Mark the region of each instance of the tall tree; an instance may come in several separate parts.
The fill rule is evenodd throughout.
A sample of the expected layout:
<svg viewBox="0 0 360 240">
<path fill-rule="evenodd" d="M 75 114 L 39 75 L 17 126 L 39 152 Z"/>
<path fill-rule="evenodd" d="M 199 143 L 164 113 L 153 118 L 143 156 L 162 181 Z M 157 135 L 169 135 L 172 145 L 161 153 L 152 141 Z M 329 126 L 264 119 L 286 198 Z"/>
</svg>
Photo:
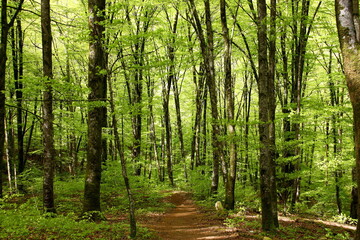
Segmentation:
<svg viewBox="0 0 360 240">
<path fill-rule="evenodd" d="M 232 74 L 231 61 L 231 41 L 229 31 L 227 24 L 226 4 L 226 0 L 220 0 L 220 9 L 222 28 L 222 32 L 224 43 L 224 63 L 225 85 L 225 93 L 227 125 L 227 129 L 229 152 L 229 159 L 226 164 L 228 168 L 226 184 L 225 197 L 225 209 L 234 209 L 235 203 L 235 191 L 236 169 L 236 161 L 237 157 L 236 150 L 235 137 L 234 110 L 234 83 Z"/>
<path fill-rule="evenodd" d="M 121 166 L 122 170 L 122 174 L 127 192 L 129 203 L 130 228 L 130 235 L 131 239 L 136 237 L 137 230 L 135 214 L 135 201 L 131 190 L 130 183 L 127 172 L 127 166 L 124 152 L 124 148 L 119 136 L 117 119 L 115 113 L 114 95 L 111 78 L 109 76 L 109 80 L 110 102 L 110 107 L 112 118 L 112 123 L 114 132 L 115 142 L 116 150 L 117 148 L 120 158 Z"/>
<path fill-rule="evenodd" d="M 355 148 L 357 176 L 357 185 L 360 186 L 360 70 L 360 59 L 359 55 L 360 51 L 360 29 L 359 6 L 359 0 L 335 0 L 335 9 L 338 34 L 344 65 L 345 76 L 353 109 L 355 144 Z M 355 238 L 356 240 L 360 240 L 360 221 L 358 221 Z M 359 204 L 358 206 L 358 212 L 360 211 Z"/>
<path fill-rule="evenodd" d="M 105 48 L 103 43 L 105 27 L 104 28 L 103 22 L 105 18 L 105 0 L 89 0 L 88 3 L 90 36 L 89 49 L 88 87 L 91 89 L 88 98 L 89 102 L 88 117 L 88 143 L 87 160 L 83 209 L 83 213 L 89 212 L 93 212 L 92 218 L 95 220 L 101 217 L 98 213 L 95 212 L 101 211 L 100 204 L 100 190 L 102 154 L 102 137 L 103 117 L 100 113 L 103 111 L 104 103 L 106 96 L 106 81 L 107 77 Z"/>
<path fill-rule="evenodd" d="M 302 108 L 302 99 L 305 91 L 306 81 L 306 74 L 307 70 L 305 66 L 309 58 L 307 57 L 309 36 L 313 25 L 313 21 L 321 5 L 321 1 L 319 2 L 312 19 L 309 15 L 311 4 L 311 0 L 293 0 L 287 3 L 291 9 L 291 20 L 290 24 L 284 20 L 281 24 L 278 31 L 280 34 L 281 58 L 282 62 L 281 79 L 282 89 L 278 88 L 278 93 L 284 117 L 283 122 L 283 135 L 285 142 L 282 154 L 284 161 L 279 164 L 282 170 L 279 187 L 281 200 L 285 208 L 289 198 L 291 197 L 291 208 L 293 209 L 300 195 L 300 177 L 295 174 L 301 170 L 300 165 L 302 154 L 301 141 L 301 122 L 299 121 Z M 283 18 L 287 15 L 287 11 L 279 11 L 279 15 Z M 296 113 L 290 117 L 291 112 Z"/>
<path fill-rule="evenodd" d="M 132 149 L 132 156 L 135 166 L 135 175 L 141 175 L 142 164 L 140 161 L 142 149 L 141 150 L 142 142 L 142 122 L 143 118 L 142 114 L 143 108 L 143 86 L 145 62 L 145 52 L 147 41 L 147 33 L 151 25 L 152 20 L 157 10 L 156 7 L 148 6 L 145 4 L 142 6 L 136 6 L 126 5 L 126 20 L 133 39 L 130 50 L 131 50 L 131 54 L 129 54 L 132 58 L 130 65 L 128 66 L 122 61 L 124 69 L 129 70 L 129 73 L 126 78 L 126 84 L 129 100 L 129 104 L 131 105 L 132 125 L 133 140 Z M 136 69 L 132 67 L 136 65 Z"/>
<path fill-rule="evenodd" d="M 213 170 L 211 188 L 210 190 L 212 194 L 217 193 L 218 189 L 219 181 L 219 171 L 220 163 L 223 162 L 223 146 L 221 138 L 221 129 L 219 121 L 218 99 L 217 92 L 217 87 L 215 75 L 215 65 L 214 42 L 214 31 L 212 25 L 212 18 L 209 0 L 204 0 L 205 9 L 206 33 L 206 37 L 200 20 L 200 18 L 194 0 L 189 0 L 189 6 L 190 12 L 193 18 L 192 24 L 197 34 L 200 43 L 200 47 L 202 56 L 204 63 L 206 83 L 209 91 L 211 107 L 212 123 L 212 136 L 213 158 Z"/>
<path fill-rule="evenodd" d="M 7 0 L 1 0 L 1 9 L 0 22 L 1 26 L 0 47 L 0 198 L 2 198 L 2 177 L 3 164 L 2 157 L 4 154 L 5 129 L 5 87 L 6 66 L 7 56 L 7 50 L 8 34 L 11 27 L 13 26 L 17 16 L 21 10 L 24 0 L 20 0 L 19 4 L 9 22 L 8 20 L 7 9 L 8 8 L 7 4 Z"/>
<path fill-rule="evenodd" d="M 166 157 L 167 169 L 168 177 L 171 184 L 172 185 L 174 185 L 173 169 L 172 152 L 172 135 L 170 118 L 169 101 L 170 92 L 172 83 L 174 80 L 175 74 L 174 70 L 174 66 L 172 64 L 168 70 L 167 76 L 162 81 L 162 89 L 163 109 L 164 115 L 163 119 L 163 123 L 165 128 L 165 142 L 164 142 L 166 150 L 166 153 L 164 153 Z M 175 54 L 173 53 L 168 53 L 171 54 Z"/>
<path fill-rule="evenodd" d="M 54 133 L 53 122 L 54 118 L 53 111 L 53 98 L 52 81 L 53 77 L 52 64 L 52 36 L 51 29 L 50 6 L 50 0 L 41 0 L 41 21 L 43 54 L 43 72 L 45 83 L 45 90 L 43 94 L 43 121 L 42 128 L 43 134 L 44 156 L 43 163 L 44 161 L 43 199 L 45 212 L 55 212 L 53 183 L 54 177 L 55 158 L 54 139 Z"/>
<path fill-rule="evenodd" d="M 173 88 L 174 98 L 176 113 L 177 131 L 179 139 L 180 144 L 180 148 L 181 160 L 183 163 L 184 176 L 186 180 L 187 178 L 187 171 L 185 151 L 182 122 L 181 114 L 180 95 L 180 91 L 178 83 L 178 74 L 175 74 L 175 67 L 176 62 L 175 53 L 175 45 L 176 41 L 177 27 L 179 15 L 179 11 L 180 10 L 176 9 L 175 20 L 174 18 L 174 23 L 172 24 L 167 11 L 165 11 L 166 13 L 167 19 L 169 23 L 171 32 L 172 32 L 170 43 L 168 45 L 168 55 L 170 62 L 170 67 L 169 71 L 173 73 L 174 75 L 172 83 Z"/>
<path fill-rule="evenodd" d="M 257 5 L 258 11 L 258 59 L 259 77 L 258 81 L 259 97 L 259 117 L 260 155 L 260 183 L 262 214 L 262 228 L 266 231 L 271 231 L 278 228 L 277 205 L 275 170 L 276 147 L 275 142 L 275 126 L 274 122 L 275 118 L 275 89 L 274 84 L 275 68 L 275 27 L 276 5 L 276 0 L 271 0 L 270 36 L 268 36 L 267 9 L 266 0 L 259 0 Z"/>
<path fill-rule="evenodd" d="M 25 169 L 24 146 L 24 134 L 23 113 L 23 109 L 22 103 L 23 99 L 23 35 L 22 22 L 19 16 L 16 21 L 16 30 L 13 26 L 11 35 L 12 41 L 11 39 L 13 62 L 13 66 L 15 85 L 15 91 L 17 111 L 16 115 L 17 123 L 17 153 L 18 165 L 17 174 L 21 175 Z M 20 192 L 24 191 L 22 183 L 18 184 L 18 189 Z"/>
</svg>

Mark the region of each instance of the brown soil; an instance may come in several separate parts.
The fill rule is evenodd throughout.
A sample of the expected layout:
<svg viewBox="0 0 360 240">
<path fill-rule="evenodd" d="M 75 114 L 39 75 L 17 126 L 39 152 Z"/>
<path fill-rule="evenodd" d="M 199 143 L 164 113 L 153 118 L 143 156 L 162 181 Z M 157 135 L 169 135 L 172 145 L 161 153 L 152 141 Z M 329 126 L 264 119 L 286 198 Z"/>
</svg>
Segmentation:
<svg viewBox="0 0 360 240">
<path fill-rule="evenodd" d="M 263 240 L 265 235 L 274 240 L 307 239 L 315 240 L 324 239 L 347 239 L 353 237 L 355 226 L 313 219 L 299 218 L 279 217 L 281 227 L 278 231 L 271 233 L 262 233 L 260 217 L 258 214 L 249 214 L 243 215 L 243 220 L 236 224 L 236 228 L 232 228 L 224 226 L 224 219 L 220 217 L 215 213 L 200 211 L 200 208 L 192 201 L 189 193 L 178 191 L 173 193 L 169 197 L 165 198 L 165 202 L 171 203 L 176 207 L 163 214 L 151 214 L 142 219 L 141 222 L 158 236 L 154 239 L 171 240 L 199 240 L 204 239 L 255 240 Z"/>
<path fill-rule="evenodd" d="M 154 230 L 159 239 L 168 240 L 181 240 L 220 239 L 239 239 L 237 233 L 230 229 L 225 227 L 220 220 L 202 213 L 190 198 L 189 193 L 179 191 L 172 194 L 164 200 L 175 205 L 175 207 L 168 212 L 162 215 L 153 216 L 149 216 L 145 225 L 149 228 Z"/>
</svg>

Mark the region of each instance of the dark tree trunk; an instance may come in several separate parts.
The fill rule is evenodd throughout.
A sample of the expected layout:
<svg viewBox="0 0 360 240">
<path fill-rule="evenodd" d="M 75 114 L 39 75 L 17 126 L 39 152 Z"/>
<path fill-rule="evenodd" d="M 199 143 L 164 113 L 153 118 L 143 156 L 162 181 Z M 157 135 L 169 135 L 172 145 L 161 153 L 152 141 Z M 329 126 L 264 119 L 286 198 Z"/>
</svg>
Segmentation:
<svg viewBox="0 0 360 240">
<path fill-rule="evenodd" d="M 249 124 L 250 118 L 251 102 L 252 82 L 251 82 L 249 87 L 248 78 L 248 77 L 246 74 L 245 79 L 245 83 L 243 97 L 244 95 L 244 107 L 243 111 L 244 113 L 243 115 L 245 120 L 244 129 L 244 146 L 245 150 L 244 163 L 244 168 L 242 172 L 243 177 L 242 178 L 244 182 L 244 188 L 248 179 L 246 178 L 249 177 L 250 184 L 255 184 L 253 181 L 252 173 L 250 168 L 249 147 Z"/>
<path fill-rule="evenodd" d="M 350 217 L 354 219 L 357 219 L 358 217 L 357 209 L 358 207 L 358 190 L 357 186 L 353 186 L 355 187 L 352 187 L 351 196 L 350 215 Z M 357 173 L 356 168 L 353 168 L 352 171 L 352 181 L 356 183 L 357 176 L 356 175 Z"/>
<path fill-rule="evenodd" d="M 173 172 L 172 167 L 172 145 L 170 116 L 169 107 L 169 97 L 170 93 L 171 85 L 174 80 L 174 66 L 170 66 L 167 78 L 163 80 L 162 92 L 163 102 L 163 108 L 164 120 L 163 118 L 165 129 L 165 139 L 166 153 L 167 171 L 169 180 L 172 186 L 173 184 L 174 186 Z"/>
<path fill-rule="evenodd" d="M 268 48 L 267 25 L 266 21 L 267 17 L 267 8 L 265 0 L 258 0 L 258 42 L 259 80 L 258 84 L 259 92 L 259 121 L 261 122 L 259 125 L 260 145 L 260 184 L 262 208 L 262 228 L 266 231 L 272 231 L 279 227 L 277 212 L 277 199 L 276 192 L 275 169 L 276 148 L 275 143 L 275 127 L 274 123 L 275 115 L 275 101 L 274 74 L 272 67 L 275 55 L 271 52 L 275 50 L 271 45 L 274 44 L 270 41 L 269 61 L 268 58 Z M 269 39 L 275 41 L 275 18 L 276 0 L 271 0 L 271 26 Z"/>
<path fill-rule="evenodd" d="M 8 23 L 7 8 L 7 0 L 1 0 L 1 14 L 0 18 L 1 30 L 0 35 L 1 33 L 0 40 L 0 199 L 3 195 L 2 186 L 3 158 L 4 152 L 5 130 L 5 82 L 6 72 L 7 50 L 7 43 L 9 30 L 13 25 L 15 20 L 21 9 L 24 0 L 20 0 L 19 4 L 14 14 Z"/>
<path fill-rule="evenodd" d="M 202 161 L 202 157 L 200 152 L 201 146 L 201 126 L 202 114 L 203 108 L 206 113 L 206 111 L 204 108 L 206 99 L 205 98 L 205 93 L 207 93 L 207 87 L 205 87 L 205 79 L 202 73 L 198 74 L 195 66 L 193 66 L 193 79 L 195 86 L 195 92 L 196 96 L 195 101 L 195 116 L 192 135 L 191 152 L 191 169 L 193 170 L 194 168 L 204 164 L 204 161 Z M 202 136 L 205 142 L 206 134 Z M 205 147 L 202 151 L 206 151 Z M 191 54 L 193 52 L 191 48 Z M 202 121 L 206 121 L 205 119 Z"/>
<path fill-rule="evenodd" d="M 335 9 L 338 33 L 339 40 L 344 63 L 344 69 L 351 102 L 353 109 L 355 143 L 355 149 L 357 176 L 357 185 L 360 186 L 360 81 L 359 83 L 360 75 L 360 59 L 359 55 L 360 47 L 360 35 L 359 2 L 358 0 L 335 0 Z M 355 236 L 355 240 L 360 240 L 360 221 L 358 221 L 357 228 Z M 360 209 L 358 204 L 358 214 Z"/>
<path fill-rule="evenodd" d="M 5 93 L 5 78 L 6 72 L 7 50 L 6 52 L 7 46 L 7 42 L 9 27 L 7 21 L 7 0 L 2 0 L 1 11 L 1 25 L 0 58 L 0 199 L 3 195 L 2 186 L 2 175 L 4 167 L 3 160 L 4 153 L 5 131 Z"/>
<path fill-rule="evenodd" d="M 94 211 L 101 211 L 100 204 L 100 190 L 102 154 L 103 147 L 102 142 L 103 115 L 99 114 L 104 110 L 103 106 L 98 106 L 106 100 L 106 96 L 106 74 L 106 62 L 105 49 L 102 40 L 104 36 L 104 26 L 101 21 L 104 21 L 105 0 L 88 0 L 89 18 L 90 37 L 89 52 L 89 67 L 88 84 L 90 91 L 88 98 L 89 102 L 88 117 L 88 145 L 85 184 L 83 208 L 83 213 Z M 91 217 L 95 220 L 101 217 L 96 213 Z"/>
<path fill-rule="evenodd" d="M 14 27 L 12 30 L 12 49 L 13 63 L 15 86 L 15 91 L 17 111 L 16 117 L 17 121 L 17 156 L 18 162 L 17 175 L 21 175 L 25 169 L 24 146 L 24 131 L 22 109 L 22 100 L 23 94 L 22 90 L 23 86 L 22 82 L 23 74 L 23 38 L 21 22 L 20 17 L 16 21 L 16 31 Z M 19 183 L 18 186 L 18 191 L 24 192 L 23 184 Z M 9 143 L 10 141 L 10 134 L 9 136 Z"/>
<path fill-rule="evenodd" d="M 44 208 L 45 212 L 55 212 L 53 183 L 54 179 L 55 158 L 54 139 L 54 132 L 53 123 L 54 119 L 52 102 L 53 104 L 52 81 L 53 77 L 52 68 L 52 38 L 51 29 L 50 6 L 50 0 L 41 0 L 41 24 L 42 30 L 43 62 L 43 72 L 45 79 L 45 90 L 43 94 L 43 122 L 42 127 L 43 135 L 44 155 L 43 159 L 44 163 L 44 171 L 43 194 Z"/>
</svg>

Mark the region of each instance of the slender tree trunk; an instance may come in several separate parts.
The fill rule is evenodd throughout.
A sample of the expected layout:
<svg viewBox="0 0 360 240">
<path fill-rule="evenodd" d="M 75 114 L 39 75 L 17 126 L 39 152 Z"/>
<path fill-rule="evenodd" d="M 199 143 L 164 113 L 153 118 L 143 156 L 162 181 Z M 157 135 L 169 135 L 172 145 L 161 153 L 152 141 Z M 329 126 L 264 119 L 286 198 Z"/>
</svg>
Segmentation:
<svg viewBox="0 0 360 240">
<path fill-rule="evenodd" d="M 337 159 L 341 153 L 341 149 L 342 149 L 341 145 L 342 141 L 341 139 L 342 135 L 342 131 L 340 127 L 337 122 L 338 122 L 338 118 L 341 114 L 336 113 L 332 113 L 332 130 L 331 134 L 333 139 L 333 155 L 334 159 Z M 333 54 L 330 48 L 329 58 L 329 62 L 327 68 L 327 72 L 329 79 L 330 101 L 332 107 L 337 107 L 340 103 L 340 99 L 338 95 L 338 91 L 335 89 L 335 85 L 334 81 L 332 77 L 332 56 Z M 342 177 L 342 173 L 340 164 L 336 162 L 334 171 L 335 185 L 335 189 L 336 201 L 338 209 L 338 213 L 342 215 L 342 202 L 340 196 L 340 180 Z"/>
<path fill-rule="evenodd" d="M 109 78 L 110 99 L 110 103 L 112 119 L 113 131 L 114 129 L 115 143 L 116 147 L 120 156 L 121 167 L 122 169 L 122 174 L 127 192 L 129 202 L 130 228 L 130 236 L 131 238 L 135 238 L 137 233 L 137 230 L 135 214 L 135 201 L 131 190 L 130 183 L 128 176 L 123 144 L 121 143 L 117 126 L 118 125 L 116 116 L 115 115 L 114 96 L 111 79 Z"/>
<path fill-rule="evenodd" d="M 50 0 L 41 0 L 41 19 L 42 35 L 43 57 L 43 72 L 45 79 L 45 90 L 43 94 L 43 122 L 42 126 L 44 151 L 44 171 L 43 196 L 44 208 L 45 212 L 55 212 L 53 183 L 54 179 L 55 158 L 54 139 L 54 132 L 53 123 L 54 119 L 53 112 L 53 104 L 52 81 L 53 77 L 52 68 L 52 36 L 51 29 L 50 6 Z"/>
<path fill-rule="evenodd" d="M 95 211 L 97 212 L 101 211 L 100 204 L 100 190 L 102 154 L 103 147 L 102 142 L 102 136 L 103 116 L 100 114 L 103 110 L 103 106 L 98 106 L 106 100 L 106 89 L 106 72 L 105 49 L 102 40 L 104 37 L 104 26 L 101 21 L 104 21 L 105 0 L 88 0 L 89 18 L 90 37 L 89 50 L 89 68 L 88 85 L 90 89 L 90 93 L 88 97 L 89 102 L 88 117 L 88 146 L 85 184 L 83 208 L 83 213 Z M 94 213 L 91 217 L 95 220 L 102 217 L 98 213 Z"/>
<path fill-rule="evenodd" d="M 150 133 L 149 133 L 151 144 L 151 148 L 153 152 L 154 160 L 156 162 L 157 166 L 157 171 L 159 180 L 162 182 L 164 181 L 164 177 L 162 174 L 162 167 L 163 167 L 160 160 L 158 152 L 157 143 L 156 133 L 154 116 L 153 107 L 154 87 L 154 81 L 149 77 L 148 76 L 147 87 L 148 96 L 149 122 L 149 129 Z"/>
<path fill-rule="evenodd" d="M 261 123 L 259 124 L 260 148 L 260 184 L 262 208 L 262 228 L 266 231 L 274 231 L 279 225 L 277 215 L 277 198 L 276 193 L 275 170 L 276 147 L 275 144 L 275 126 L 274 122 L 275 118 L 275 95 L 273 70 L 271 67 L 275 58 L 268 58 L 268 48 L 267 25 L 266 21 L 267 17 L 267 8 L 265 0 L 258 0 L 258 25 L 259 77 L 258 87 L 259 89 L 259 120 Z M 271 3 L 271 26 L 269 39 L 275 39 L 274 32 L 276 1 L 272 0 Z M 269 57 L 274 57 L 274 54 L 270 51 L 274 51 L 271 46 L 272 42 L 270 41 Z"/>
<path fill-rule="evenodd" d="M 201 123 L 203 107 L 204 103 L 206 100 L 204 99 L 205 91 L 207 91 L 207 87 L 206 89 L 205 84 L 204 78 L 202 74 L 197 74 L 195 66 L 193 68 L 193 78 L 196 89 L 195 90 L 196 94 L 195 105 L 196 106 L 194 123 L 193 127 L 193 131 L 191 155 L 191 169 L 194 169 L 194 166 L 198 166 L 201 165 L 200 146 L 201 142 L 201 138 L 200 134 L 201 130 Z"/>
<path fill-rule="evenodd" d="M 212 24 L 212 18 L 209 0 L 204 0 L 205 9 L 206 33 L 207 31 L 206 39 L 204 33 L 196 7 L 194 0 L 189 0 L 189 5 L 191 13 L 194 19 L 194 23 L 193 24 L 199 39 L 201 51 L 204 62 L 206 82 L 209 91 L 211 107 L 212 123 L 212 136 L 213 158 L 213 164 L 212 181 L 210 190 L 211 194 L 215 194 L 218 190 L 219 180 L 219 175 L 220 165 L 223 161 L 223 145 L 220 138 L 221 134 L 219 119 L 218 102 L 217 90 L 215 74 L 214 51 L 214 40 Z"/>
<path fill-rule="evenodd" d="M 358 187 L 356 186 L 354 187 L 352 187 L 351 195 L 351 199 L 350 212 L 350 217 L 354 219 L 356 219 L 358 218 L 358 214 L 357 211 L 359 199 L 358 198 Z M 353 168 L 352 172 L 352 176 L 353 182 L 356 182 L 356 178 L 357 178 L 356 174 L 357 174 L 356 168 Z"/>
<path fill-rule="evenodd" d="M 24 0 L 20 0 L 19 4 L 14 14 L 8 23 L 7 8 L 7 0 L 1 0 L 1 11 L 0 20 L 1 28 L 0 35 L 1 33 L 0 40 L 0 159 L 2 159 L 4 152 L 5 130 L 5 88 L 6 67 L 7 55 L 7 43 L 9 30 L 13 25 L 15 20 L 21 9 Z M 3 195 L 2 182 L 3 162 L 4 161 L 0 160 L 0 199 Z"/>
<path fill-rule="evenodd" d="M 162 92 L 163 98 L 163 108 L 164 120 L 163 118 L 165 129 L 165 139 L 166 153 L 167 171 L 169 180 L 172 186 L 174 183 L 172 165 L 172 151 L 171 130 L 170 118 L 169 105 L 169 98 L 171 86 L 174 76 L 174 71 L 173 67 L 170 67 L 167 78 L 163 80 Z"/>
<path fill-rule="evenodd" d="M 157 9 L 144 9 L 140 8 L 143 10 L 144 14 L 137 12 L 134 15 L 136 24 L 135 29 L 136 29 L 134 35 L 136 40 L 132 47 L 133 64 L 138 67 L 134 68 L 132 84 L 127 80 L 127 85 L 129 96 L 130 104 L 132 108 L 131 112 L 132 116 L 133 139 L 132 154 L 133 161 L 135 165 L 135 175 L 140 176 L 141 174 L 142 163 L 140 161 L 141 156 L 142 134 L 142 102 L 143 82 L 144 78 L 143 73 L 144 62 L 144 58 L 146 42 L 146 37 L 141 35 L 147 33 L 153 16 Z M 131 20 L 130 14 L 130 10 L 128 7 L 126 10 L 126 16 L 129 26 L 133 24 Z M 133 11 L 137 11 L 135 7 Z"/>
<path fill-rule="evenodd" d="M 22 82 L 23 74 L 23 38 L 21 22 L 19 16 L 16 21 L 16 30 L 12 27 L 12 39 L 11 43 L 12 47 L 13 63 L 14 74 L 15 86 L 15 91 L 17 111 L 16 117 L 17 121 L 17 144 L 18 174 L 21 175 L 25 168 L 24 147 L 24 131 L 22 111 L 22 106 L 23 86 Z M 19 184 L 17 189 L 21 192 L 24 192 L 23 184 Z"/>
<path fill-rule="evenodd" d="M 187 169 L 185 155 L 184 142 L 183 137 L 182 126 L 182 122 L 181 115 L 179 91 L 178 84 L 178 80 L 175 71 L 175 36 L 177 32 L 177 29 L 179 13 L 177 10 L 176 13 L 174 20 L 174 22 L 171 27 L 171 23 L 169 18 L 168 21 L 169 21 L 172 31 L 171 43 L 168 46 L 168 55 L 170 62 L 170 73 L 172 76 L 172 83 L 174 95 L 174 99 L 176 112 L 177 130 L 179 138 L 180 146 L 181 160 L 183 165 L 184 175 L 186 180 L 187 178 Z"/>
<path fill-rule="evenodd" d="M 7 172 L 8 182 L 10 195 L 11 194 L 13 193 L 13 190 L 11 168 L 10 158 L 9 147 L 7 147 L 5 151 L 6 166 Z M 6 120 L 5 122 L 5 135 L 4 144 L 8 146 L 9 146 L 9 133 L 8 135 Z"/>
<path fill-rule="evenodd" d="M 0 198 L 3 198 L 2 183 L 3 163 L 2 158 L 4 155 L 5 130 L 5 120 L 6 122 L 5 115 L 5 78 L 6 72 L 7 50 L 6 52 L 7 47 L 7 43 L 8 33 L 9 27 L 7 21 L 7 0 L 2 0 L 1 9 L 1 28 L 0 51 Z"/>
<path fill-rule="evenodd" d="M 201 143 L 202 147 L 202 152 L 200 152 L 200 148 L 199 146 L 198 152 L 198 156 L 199 156 L 197 160 L 198 160 L 197 166 L 203 166 L 208 165 L 207 158 L 207 151 L 208 137 L 207 139 L 208 133 L 208 115 L 207 117 L 208 106 L 207 108 L 208 103 L 207 98 L 208 94 L 208 90 L 207 86 L 204 86 L 205 90 L 204 89 L 204 94 L 202 102 L 203 115 L 202 120 L 202 129 L 202 141 L 200 141 L 201 139 L 199 136 L 199 143 Z M 202 170 L 202 174 L 204 174 L 204 170 Z"/>
<path fill-rule="evenodd" d="M 186 180 L 188 178 L 187 173 L 186 157 L 185 150 L 183 133 L 182 124 L 181 112 L 180 101 L 180 95 L 179 90 L 178 81 L 175 77 L 173 84 L 174 98 L 175 102 L 176 114 L 177 126 L 177 130 L 179 138 L 180 146 L 181 160 L 183 164 L 184 176 Z"/>
<path fill-rule="evenodd" d="M 357 170 L 357 185 L 360 186 L 360 80 L 360 59 L 359 55 L 360 47 L 360 35 L 359 2 L 358 0 L 335 0 L 335 9 L 338 33 L 340 45 L 344 63 L 344 69 L 351 102 L 353 109 L 355 143 L 356 166 Z M 360 240 L 360 221 L 358 221 L 355 240 Z M 358 214 L 360 209 L 358 204 Z"/>
</svg>

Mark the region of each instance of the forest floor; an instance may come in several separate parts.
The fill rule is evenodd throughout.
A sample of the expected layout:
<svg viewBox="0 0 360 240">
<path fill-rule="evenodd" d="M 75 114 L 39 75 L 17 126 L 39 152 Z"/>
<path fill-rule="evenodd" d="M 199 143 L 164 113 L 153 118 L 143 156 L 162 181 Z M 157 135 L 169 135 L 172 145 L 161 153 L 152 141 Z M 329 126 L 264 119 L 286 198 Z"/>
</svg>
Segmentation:
<svg viewBox="0 0 360 240">
<path fill-rule="evenodd" d="M 218 240 L 222 239 L 257 240 L 349 240 L 353 238 L 355 226 L 336 223 L 311 215 L 295 215 L 279 216 L 280 229 L 273 233 L 266 233 L 261 230 L 261 221 L 260 214 L 239 206 L 236 211 L 216 211 L 212 200 L 195 201 L 192 194 L 182 191 L 175 191 L 168 188 L 144 187 L 141 181 L 138 187 L 134 187 L 137 209 L 136 214 L 138 225 L 136 240 L 204 240 L 209 239 Z M 81 240 L 106 239 L 112 240 L 129 239 L 129 229 L 127 209 L 126 193 L 118 190 L 125 188 L 109 181 L 103 185 L 102 201 L 103 211 L 106 221 L 92 222 L 84 218 L 79 219 L 82 207 L 83 179 L 79 178 L 67 181 L 55 181 L 58 192 L 56 200 L 57 206 L 57 215 L 42 214 L 42 196 L 41 191 L 31 191 L 27 194 L 16 194 L 10 195 L 0 200 L 0 239 L 9 240 L 27 240 L 32 239 L 36 240 L 59 239 Z M 36 189 L 41 189 L 41 178 L 36 182 Z"/>
<path fill-rule="evenodd" d="M 155 233 L 160 239 L 167 240 L 182 240 L 205 239 L 239 239 L 237 233 L 233 229 L 227 228 L 223 225 L 221 220 L 211 217 L 205 213 L 200 211 L 199 207 L 195 205 L 193 201 L 190 197 L 190 194 L 182 191 L 176 191 L 164 200 L 176 206 L 174 208 L 162 215 L 155 214 L 149 215 L 150 217 L 146 219 L 145 226 L 155 231 Z"/>
<path fill-rule="evenodd" d="M 155 239 L 173 240 L 230 239 L 228 240 L 237 239 L 258 239 L 287 240 L 294 239 L 298 240 L 307 239 L 322 240 L 329 239 L 352 239 L 354 234 L 355 226 L 314 219 L 302 218 L 298 216 L 284 217 L 280 215 L 279 220 L 281 227 L 276 233 L 265 233 L 261 231 L 261 223 L 259 215 L 247 213 L 242 215 L 235 214 L 227 217 L 214 210 L 205 209 L 195 204 L 188 192 L 176 191 L 164 199 L 164 202 L 173 204 L 175 207 L 162 214 L 150 214 L 145 218 L 140 219 L 143 225 L 153 231 L 157 238 Z"/>
</svg>

